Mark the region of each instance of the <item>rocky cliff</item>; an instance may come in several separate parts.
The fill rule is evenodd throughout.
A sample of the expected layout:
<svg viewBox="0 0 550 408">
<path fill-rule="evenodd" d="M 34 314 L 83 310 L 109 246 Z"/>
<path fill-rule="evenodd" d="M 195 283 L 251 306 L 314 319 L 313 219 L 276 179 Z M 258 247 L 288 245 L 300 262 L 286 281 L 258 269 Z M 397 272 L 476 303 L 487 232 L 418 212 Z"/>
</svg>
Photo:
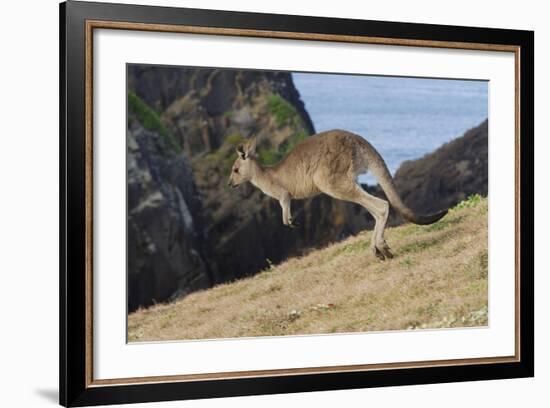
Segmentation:
<svg viewBox="0 0 550 408">
<path fill-rule="evenodd" d="M 129 301 L 133 307 L 149 304 L 148 296 L 158 302 L 207 286 L 247 276 L 267 267 L 270 262 L 277 262 L 315 246 L 321 246 L 360 230 L 362 226 L 347 214 L 352 205 L 323 197 L 293 202 L 293 214 L 302 227 L 293 230 L 282 225 L 280 204 L 250 186 L 243 186 L 236 190 L 226 187 L 231 166 L 236 157 L 235 148 L 252 136 L 257 137 L 260 160 L 265 164 L 274 164 L 297 143 L 315 131 L 289 73 L 219 69 L 179 68 L 130 65 L 128 71 L 129 107 L 147 113 L 141 115 L 141 126 L 149 129 L 131 128 L 129 132 L 129 162 L 136 160 L 139 168 L 158 174 L 156 179 L 151 176 L 151 188 L 163 202 L 152 213 L 148 206 L 135 206 L 133 217 L 143 221 L 139 225 L 129 220 L 129 238 L 140 237 L 152 229 L 160 232 L 151 238 L 153 247 L 167 247 L 169 242 L 177 247 L 185 246 L 186 250 L 180 249 L 181 256 L 175 258 L 168 248 L 153 256 L 147 252 L 148 244 L 143 243 L 128 255 L 137 258 L 129 263 L 129 276 L 140 276 L 129 290 L 129 294 L 136 289 L 140 294 L 135 301 Z M 185 229 L 185 217 L 176 210 L 179 202 L 167 203 L 182 190 L 188 191 L 187 206 L 193 220 L 197 219 L 190 228 Z M 143 163 L 142 151 L 154 151 L 155 160 Z M 170 265 L 170 274 L 161 268 L 160 272 L 154 268 L 158 265 Z M 145 200 L 144 189 L 134 195 Z M 164 285 L 173 278 L 179 283 L 175 285 Z M 175 175 L 182 172 L 177 185 Z M 159 214 L 168 210 L 168 215 Z M 158 287 L 163 290 L 148 290 Z"/>
<path fill-rule="evenodd" d="M 127 132 L 127 174 L 128 178 L 127 191 L 128 215 L 128 308 L 131 312 L 140 306 L 144 306 L 202 288 L 211 287 L 212 279 L 206 258 L 205 233 L 202 217 L 202 208 L 195 185 L 191 169 L 185 157 L 177 153 L 167 139 L 157 131 L 145 129 L 143 123 L 150 125 L 143 117 L 130 112 L 129 117 L 129 128 Z"/>
</svg>

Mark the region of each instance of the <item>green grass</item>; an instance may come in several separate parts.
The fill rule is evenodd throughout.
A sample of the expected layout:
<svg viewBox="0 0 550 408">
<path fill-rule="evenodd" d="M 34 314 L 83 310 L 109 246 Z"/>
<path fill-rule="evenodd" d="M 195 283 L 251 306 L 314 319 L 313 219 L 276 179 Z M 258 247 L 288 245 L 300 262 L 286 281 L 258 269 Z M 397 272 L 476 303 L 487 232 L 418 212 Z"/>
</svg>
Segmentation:
<svg viewBox="0 0 550 408">
<path fill-rule="evenodd" d="M 353 254 L 358 252 L 359 251 L 363 251 L 367 250 L 370 246 L 370 243 L 367 241 L 358 241 L 347 245 L 344 245 L 341 250 L 342 253 L 349 254 Z"/>
<path fill-rule="evenodd" d="M 454 209 L 457 210 L 465 208 L 474 208 L 479 206 L 483 203 L 486 203 L 486 199 L 482 196 L 478 194 L 473 194 L 455 206 Z"/>
<path fill-rule="evenodd" d="M 134 114 L 141 125 L 148 130 L 157 133 L 163 137 L 171 148 L 177 152 L 181 152 L 181 149 L 172 135 L 162 122 L 159 115 L 140 98 L 133 92 L 129 90 L 128 95 L 128 109 L 129 113 Z"/>
</svg>

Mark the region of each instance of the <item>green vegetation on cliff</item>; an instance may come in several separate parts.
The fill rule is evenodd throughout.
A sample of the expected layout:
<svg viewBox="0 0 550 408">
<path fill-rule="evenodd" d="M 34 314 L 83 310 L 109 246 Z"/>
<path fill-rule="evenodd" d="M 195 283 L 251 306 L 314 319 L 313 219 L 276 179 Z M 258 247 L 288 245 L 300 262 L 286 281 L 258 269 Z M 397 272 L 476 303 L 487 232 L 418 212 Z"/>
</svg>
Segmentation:
<svg viewBox="0 0 550 408">
<path fill-rule="evenodd" d="M 237 146 L 247 141 L 240 133 L 227 136 L 222 146 L 213 152 L 206 155 L 205 158 L 209 163 L 218 164 L 221 171 L 224 175 L 228 175 L 232 165 L 237 157 L 235 151 Z M 291 137 L 280 146 L 268 148 L 264 147 L 259 147 L 258 152 L 259 160 L 262 165 L 269 166 L 274 165 L 285 157 L 297 143 L 307 138 L 307 134 L 303 131 L 294 132 Z"/>
<path fill-rule="evenodd" d="M 128 335 L 130 341 L 141 341 L 288 335 L 389 330 L 408 330 L 428 328 L 483 326 L 488 324 L 488 281 L 487 198 L 474 196 L 454 207 L 440 222 L 427 227 L 409 224 L 387 230 L 386 237 L 394 252 L 395 258 L 384 262 L 378 261 L 369 250 L 371 231 L 365 231 L 343 241 L 269 267 L 257 275 L 194 293 L 172 303 L 161 304 L 129 314 Z"/>
<path fill-rule="evenodd" d="M 143 127 L 148 130 L 155 132 L 162 136 L 167 142 L 171 148 L 177 152 L 180 152 L 180 148 L 170 132 L 162 122 L 159 115 L 142 100 L 132 91 L 128 91 L 128 112 L 134 115 Z"/>
<path fill-rule="evenodd" d="M 278 128 L 286 127 L 288 133 L 290 128 L 290 134 L 284 142 L 277 146 L 260 145 L 258 149 L 258 154 L 261 165 L 270 166 L 275 164 L 284 158 L 292 149 L 295 145 L 308 137 L 308 133 L 306 132 L 301 119 L 297 111 L 290 103 L 280 96 L 276 94 L 272 94 L 267 97 L 267 102 L 268 114 L 272 115 Z M 221 146 L 214 151 L 206 155 L 206 160 L 212 164 L 217 164 L 224 175 L 228 175 L 232 165 L 237 156 L 234 153 L 235 148 L 240 144 L 245 143 L 247 139 L 240 134 L 235 133 L 226 136 Z M 234 112 L 228 111 L 223 114 L 223 117 L 231 117 Z"/>
<path fill-rule="evenodd" d="M 292 149 L 295 145 L 303 140 L 308 136 L 305 131 L 299 131 L 292 134 L 292 135 L 282 146 L 278 147 L 266 148 L 262 148 L 258 149 L 259 158 L 261 163 L 268 166 L 273 165 L 278 162 L 288 154 Z"/>
<path fill-rule="evenodd" d="M 206 155 L 205 159 L 208 164 L 217 166 L 223 175 L 225 176 L 229 175 L 232 166 L 237 156 L 235 152 L 237 146 L 246 142 L 246 140 L 241 134 L 231 134 L 226 137 L 223 144 L 216 150 Z"/>
<path fill-rule="evenodd" d="M 275 117 L 276 122 L 277 126 L 281 127 L 285 125 L 296 124 L 301 120 L 294 106 L 293 107 L 290 103 L 280 96 L 276 94 L 271 94 L 268 99 L 268 105 L 271 112 Z"/>
</svg>

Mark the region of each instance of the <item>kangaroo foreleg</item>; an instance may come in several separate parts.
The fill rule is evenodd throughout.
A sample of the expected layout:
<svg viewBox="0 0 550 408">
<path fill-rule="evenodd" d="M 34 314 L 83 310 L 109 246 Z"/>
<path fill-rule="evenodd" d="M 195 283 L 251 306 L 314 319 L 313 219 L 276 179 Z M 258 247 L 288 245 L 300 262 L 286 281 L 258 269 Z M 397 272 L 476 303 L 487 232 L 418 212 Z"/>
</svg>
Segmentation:
<svg viewBox="0 0 550 408">
<path fill-rule="evenodd" d="M 292 228 L 297 226 L 297 225 L 294 221 L 291 214 L 291 200 L 290 195 L 287 193 L 283 195 L 283 196 L 279 201 L 280 204 L 282 209 L 282 216 L 283 224 Z"/>
</svg>

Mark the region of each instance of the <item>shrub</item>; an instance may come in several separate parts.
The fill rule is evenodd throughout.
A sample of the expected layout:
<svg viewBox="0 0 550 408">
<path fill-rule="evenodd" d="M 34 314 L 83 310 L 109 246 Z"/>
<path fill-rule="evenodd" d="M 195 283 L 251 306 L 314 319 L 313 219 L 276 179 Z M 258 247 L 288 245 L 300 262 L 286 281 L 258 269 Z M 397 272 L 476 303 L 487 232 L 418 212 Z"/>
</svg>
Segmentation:
<svg viewBox="0 0 550 408">
<path fill-rule="evenodd" d="M 275 117 L 278 128 L 288 124 L 296 123 L 299 117 L 294 107 L 287 101 L 279 95 L 274 94 L 269 96 L 268 103 L 268 107 L 271 112 Z"/>
</svg>

